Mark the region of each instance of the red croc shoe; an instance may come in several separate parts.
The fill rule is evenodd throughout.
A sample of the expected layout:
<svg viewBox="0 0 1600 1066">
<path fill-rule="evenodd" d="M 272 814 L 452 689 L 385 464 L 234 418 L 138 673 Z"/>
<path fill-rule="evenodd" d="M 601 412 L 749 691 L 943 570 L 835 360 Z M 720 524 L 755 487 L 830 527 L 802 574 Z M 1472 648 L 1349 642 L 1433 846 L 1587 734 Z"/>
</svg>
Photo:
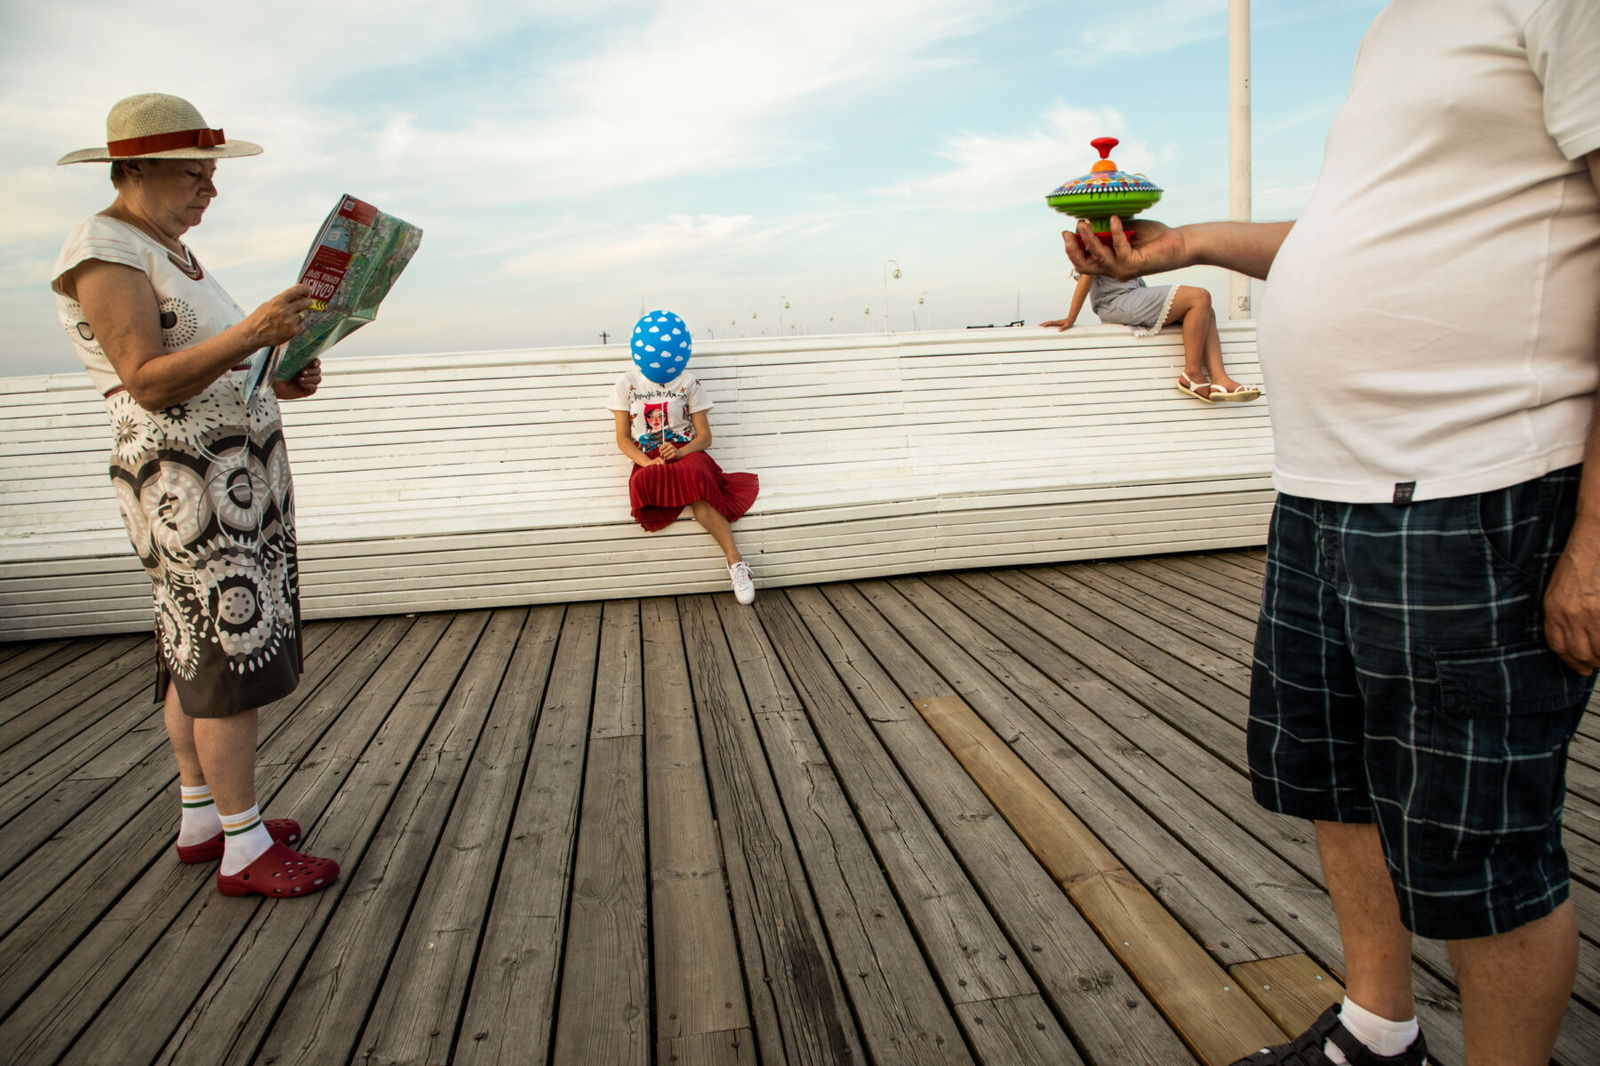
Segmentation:
<svg viewBox="0 0 1600 1066">
<path fill-rule="evenodd" d="M 217 874 L 217 888 L 223 895 L 240 896 L 255 894 L 271 897 L 288 897 L 306 895 L 326 887 L 338 879 L 339 867 L 335 861 L 301 854 L 276 841 L 269 849 L 243 870 L 233 875 Z"/>
<path fill-rule="evenodd" d="M 214 837 L 194 845 L 176 845 L 178 859 L 186 864 L 220 861 L 224 853 L 224 835 L 220 830 Z M 297 821 L 285 818 L 265 820 L 264 824 L 275 843 L 294 844 L 300 839 L 301 828 Z"/>
</svg>

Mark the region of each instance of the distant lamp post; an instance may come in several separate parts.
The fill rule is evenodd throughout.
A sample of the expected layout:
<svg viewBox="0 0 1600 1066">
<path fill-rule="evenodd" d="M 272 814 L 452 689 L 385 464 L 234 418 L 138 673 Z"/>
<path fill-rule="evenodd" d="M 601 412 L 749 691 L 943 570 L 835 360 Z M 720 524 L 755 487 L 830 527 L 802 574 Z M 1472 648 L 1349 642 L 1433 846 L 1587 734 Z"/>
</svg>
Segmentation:
<svg viewBox="0 0 1600 1066">
<path fill-rule="evenodd" d="M 919 295 L 917 302 L 917 306 L 926 306 L 926 301 L 927 293 L 924 292 Z M 918 327 L 918 317 L 916 309 L 913 308 L 912 316 L 913 320 L 913 328 L 915 331 Z M 931 318 L 924 328 L 932 329 Z"/>
<path fill-rule="evenodd" d="M 784 334 L 784 325 L 782 311 L 790 309 L 791 305 L 789 298 L 781 296 L 778 298 L 781 302 L 781 308 L 778 317 L 778 332 L 780 336 Z"/>
<path fill-rule="evenodd" d="M 885 333 L 889 333 L 889 282 L 890 278 L 897 279 L 902 278 L 902 271 L 898 263 L 894 259 L 885 261 L 883 273 L 884 290 L 883 319 Z"/>
</svg>

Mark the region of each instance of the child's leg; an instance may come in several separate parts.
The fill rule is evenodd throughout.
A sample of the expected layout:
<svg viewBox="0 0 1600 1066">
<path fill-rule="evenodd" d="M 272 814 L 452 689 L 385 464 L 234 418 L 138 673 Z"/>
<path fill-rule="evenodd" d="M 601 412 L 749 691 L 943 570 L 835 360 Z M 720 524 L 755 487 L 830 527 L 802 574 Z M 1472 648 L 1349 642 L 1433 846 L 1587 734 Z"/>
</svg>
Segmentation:
<svg viewBox="0 0 1600 1066">
<path fill-rule="evenodd" d="M 729 522 L 705 500 L 698 500 L 692 506 L 692 512 L 696 521 L 709 532 L 717 544 L 724 552 L 729 565 L 741 561 L 742 557 L 735 545 Z"/>
<path fill-rule="evenodd" d="M 1222 356 L 1218 326 L 1209 291 L 1198 287 L 1178 286 L 1165 325 L 1181 319 L 1185 351 L 1185 373 L 1195 382 L 1208 381 L 1231 391 L 1239 387 L 1239 383 L 1227 375 Z"/>
</svg>

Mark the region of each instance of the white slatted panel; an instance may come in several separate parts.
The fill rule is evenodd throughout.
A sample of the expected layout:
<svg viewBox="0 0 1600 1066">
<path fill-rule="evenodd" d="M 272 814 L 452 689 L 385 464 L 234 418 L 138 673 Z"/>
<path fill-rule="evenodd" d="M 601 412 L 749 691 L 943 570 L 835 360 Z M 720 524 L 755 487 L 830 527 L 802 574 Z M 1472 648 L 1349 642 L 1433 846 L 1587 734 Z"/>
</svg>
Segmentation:
<svg viewBox="0 0 1600 1066">
<path fill-rule="evenodd" d="M 1141 340 L 1114 326 L 1066 332 L 1019 329 L 697 343 L 694 366 L 716 404 L 714 453 L 725 469 L 759 472 L 763 496 L 735 530 L 761 584 L 769 586 L 947 569 L 1261 544 L 1271 500 L 1268 405 L 1199 404 L 1172 388 L 1182 355 L 1176 330 Z M 605 397 L 626 356 L 614 347 L 335 360 L 316 400 L 284 405 L 297 488 L 305 612 L 311 618 L 715 590 L 727 583 L 714 545 L 688 518 L 662 534 L 644 535 L 627 516 L 627 462 L 615 451 Z M 81 375 L 0 379 L 0 640 L 145 629 L 150 611 L 148 584 L 127 546 L 106 477 L 108 435 L 102 403 Z M 1222 327 L 1229 369 L 1244 380 L 1259 380 L 1252 323 Z"/>
</svg>

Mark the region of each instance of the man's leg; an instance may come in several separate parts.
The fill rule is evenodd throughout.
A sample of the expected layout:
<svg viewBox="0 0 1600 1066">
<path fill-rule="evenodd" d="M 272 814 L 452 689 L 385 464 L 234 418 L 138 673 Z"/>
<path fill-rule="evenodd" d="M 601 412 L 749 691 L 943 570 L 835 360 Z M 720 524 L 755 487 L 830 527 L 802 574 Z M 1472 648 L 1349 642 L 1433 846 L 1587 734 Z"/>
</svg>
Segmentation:
<svg viewBox="0 0 1600 1066">
<path fill-rule="evenodd" d="M 1570 899 L 1545 916 L 1501 935 L 1447 942 L 1460 989 L 1466 1040 L 1466 1066 L 1547 1066 L 1574 986 L 1578 951 L 1578 927 Z"/>
<path fill-rule="evenodd" d="M 1407 1021 L 1415 1016 L 1412 983 L 1412 935 L 1400 921 L 1398 902 L 1382 852 L 1377 826 L 1320 821 L 1315 824 L 1325 880 L 1337 916 L 1347 972 L 1346 990 L 1349 1000 L 1391 1021 Z"/>
</svg>

